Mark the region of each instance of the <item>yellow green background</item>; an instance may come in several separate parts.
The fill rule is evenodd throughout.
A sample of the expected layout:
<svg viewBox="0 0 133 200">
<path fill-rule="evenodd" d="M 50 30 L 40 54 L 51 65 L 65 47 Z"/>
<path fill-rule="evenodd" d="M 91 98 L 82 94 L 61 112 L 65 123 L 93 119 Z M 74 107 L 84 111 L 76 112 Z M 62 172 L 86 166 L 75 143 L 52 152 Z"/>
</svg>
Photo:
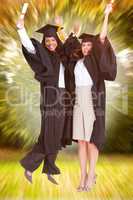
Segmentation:
<svg viewBox="0 0 133 200">
<path fill-rule="evenodd" d="M 60 184 L 57 186 L 51 184 L 41 172 L 41 165 L 33 175 L 33 184 L 31 185 L 26 181 L 23 175 L 23 169 L 18 162 L 33 145 L 37 140 L 40 130 L 40 114 L 39 101 L 40 103 L 39 83 L 34 79 L 34 75 L 24 58 L 21 51 L 21 46 L 17 32 L 16 25 L 22 6 L 25 1 L 19 0 L 0 0 L 0 182 L 0 200 L 11 199 L 42 199 L 60 200 L 71 199 L 85 199 L 105 200 L 120 199 L 124 200 L 129 199 L 133 199 L 133 143 L 133 41 L 133 0 L 115 0 L 113 11 L 109 18 L 108 36 L 116 53 L 118 67 L 117 76 L 115 81 L 106 81 L 107 100 L 106 103 L 106 135 L 107 140 L 102 153 L 100 155 L 96 169 L 98 177 L 96 185 L 91 192 L 85 193 L 77 193 L 76 188 L 78 184 L 80 172 L 76 144 L 65 149 L 58 155 L 57 164 L 61 170 L 61 175 L 55 177 Z M 63 21 L 64 31 L 68 34 L 72 31 L 74 24 L 78 22 L 81 27 L 81 32 L 91 33 L 95 34 L 100 32 L 104 16 L 104 9 L 108 1 L 96 0 L 33 0 L 27 1 L 30 4 L 25 19 L 25 26 L 28 32 L 29 36 L 35 37 L 41 40 L 41 36 L 34 31 L 47 23 L 54 23 L 56 16 L 61 16 Z M 12 106 L 8 103 L 12 101 Z"/>
</svg>

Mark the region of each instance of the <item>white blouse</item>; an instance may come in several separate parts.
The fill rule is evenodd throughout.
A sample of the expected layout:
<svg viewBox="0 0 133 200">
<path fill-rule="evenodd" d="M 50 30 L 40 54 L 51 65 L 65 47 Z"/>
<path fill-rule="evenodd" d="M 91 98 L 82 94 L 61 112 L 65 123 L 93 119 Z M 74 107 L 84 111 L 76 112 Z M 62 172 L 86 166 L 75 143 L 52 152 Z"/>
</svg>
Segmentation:
<svg viewBox="0 0 133 200">
<path fill-rule="evenodd" d="M 23 29 L 19 29 L 17 30 L 20 37 L 20 39 L 23 45 L 27 50 L 29 53 L 36 54 L 36 51 L 34 45 L 33 46 L 32 42 L 29 37 L 25 29 L 26 28 L 21 28 Z"/>
<path fill-rule="evenodd" d="M 76 64 L 74 71 L 75 77 L 75 82 L 76 86 L 82 86 L 93 85 L 93 81 L 83 62 L 83 59 L 80 59 Z"/>
<path fill-rule="evenodd" d="M 29 53 L 36 54 L 36 50 L 25 29 L 26 28 L 21 28 L 23 29 L 18 29 L 18 33 L 20 37 L 20 39 L 23 45 L 27 50 Z M 63 88 L 65 88 L 64 71 L 64 67 L 62 63 L 60 61 L 60 69 L 59 76 L 58 87 Z"/>
</svg>

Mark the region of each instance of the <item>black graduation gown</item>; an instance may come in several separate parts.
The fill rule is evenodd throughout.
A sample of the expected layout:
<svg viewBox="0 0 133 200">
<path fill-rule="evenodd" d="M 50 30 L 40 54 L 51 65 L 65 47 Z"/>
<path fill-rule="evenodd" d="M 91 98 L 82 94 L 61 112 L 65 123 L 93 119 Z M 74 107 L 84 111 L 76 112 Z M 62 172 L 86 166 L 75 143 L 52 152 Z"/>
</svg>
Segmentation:
<svg viewBox="0 0 133 200">
<path fill-rule="evenodd" d="M 56 174 L 60 173 L 59 170 L 54 164 L 56 157 L 57 152 L 67 145 L 72 145 L 72 116 L 65 114 L 59 121 L 56 116 L 51 114 L 47 116 L 46 115 L 52 111 L 53 111 L 54 107 L 50 107 L 46 106 L 55 102 L 57 98 L 57 93 L 58 85 L 59 75 L 60 59 L 57 53 L 51 53 L 45 48 L 44 48 L 40 42 L 33 38 L 30 38 L 36 50 L 36 54 L 29 53 L 22 44 L 22 51 L 26 60 L 30 66 L 34 73 L 34 78 L 40 82 L 40 88 L 41 96 L 40 100 L 41 120 L 41 129 L 38 141 L 33 147 L 32 151 L 28 154 L 20 161 L 23 166 L 31 171 L 35 170 L 39 165 L 44 157 L 48 155 L 54 155 L 54 157 L 50 158 L 47 163 L 44 159 L 45 168 L 42 172 L 47 172 L 52 174 Z M 68 76 L 65 59 L 62 62 L 65 68 L 65 84 L 67 89 Z M 60 133 L 59 129 L 63 119 L 65 122 L 64 129 Z M 67 104 L 69 100 L 69 94 L 65 103 Z M 36 155 L 36 160 L 34 159 L 34 155 Z M 72 109 L 68 107 L 66 110 Z M 50 168 L 50 162 L 52 163 Z"/>
<path fill-rule="evenodd" d="M 93 106 L 95 113 L 96 119 L 94 123 L 92 134 L 90 140 L 90 142 L 94 143 L 97 147 L 100 152 L 103 148 L 105 141 L 105 136 L 106 136 L 105 132 L 105 128 L 106 108 L 106 91 L 105 84 L 104 80 L 114 81 L 116 77 L 117 72 L 116 57 L 114 53 L 114 51 L 107 37 L 106 38 L 104 44 L 100 43 L 99 35 L 96 35 L 95 38 L 92 51 L 89 55 L 85 57 L 84 62 L 85 65 L 94 83 L 91 89 L 93 100 Z M 69 61 L 69 71 L 71 79 L 70 82 L 70 91 L 73 95 L 73 99 L 75 96 L 75 85 L 74 68 L 77 61 L 76 57 L 71 58 L 70 56 Z M 73 141 L 77 142 L 78 141 L 73 139 Z"/>
</svg>

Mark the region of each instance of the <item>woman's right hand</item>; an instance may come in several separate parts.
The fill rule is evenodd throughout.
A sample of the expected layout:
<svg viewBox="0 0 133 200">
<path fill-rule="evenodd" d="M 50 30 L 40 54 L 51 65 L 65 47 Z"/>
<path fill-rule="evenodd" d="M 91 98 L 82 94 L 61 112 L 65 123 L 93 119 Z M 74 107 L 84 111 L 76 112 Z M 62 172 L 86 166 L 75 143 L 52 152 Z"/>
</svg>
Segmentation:
<svg viewBox="0 0 133 200">
<path fill-rule="evenodd" d="M 16 24 L 17 28 L 20 29 L 24 28 L 24 16 L 22 15 L 21 14 Z"/>
</svg>

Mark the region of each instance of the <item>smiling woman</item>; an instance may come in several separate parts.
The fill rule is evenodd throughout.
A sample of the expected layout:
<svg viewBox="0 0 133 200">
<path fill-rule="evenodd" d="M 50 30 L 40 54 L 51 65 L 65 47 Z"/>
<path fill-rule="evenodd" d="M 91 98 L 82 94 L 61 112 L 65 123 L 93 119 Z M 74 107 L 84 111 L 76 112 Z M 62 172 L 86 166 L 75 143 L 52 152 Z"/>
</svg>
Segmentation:
<svg viewBox="0 0 133 200">
<path fill-rule="evenodd" d="M 65 93 L 67 92 L 65 83 L 67 83 L 66 78 L 66 67 L 65 69 L 66 62 L 62 58 L 60 53 L 62 48 L 62 43 L 57 35 L 57 32 L 59 27 L 54 25 L 48 24 L 36 31 L 43 34 L 43 39 L 41 43 L 35 39 L 30 40 L 24 28 L 24 22 L 21 16 L 17 23 L 18 31 L 20 38 L 22 42 L 22 50 L 25 57 L 28 63 L 31 67 L 35 74 L 35 78 L 40 82 L 41 98 L 40 106 L 41 110 L 41 129 L 40 134 L 36 143 L 33 147 L 31 151 L 20 161 L 21 165 L 25 168 L 25 177 L 32 183 L 32 172 L 39 167 L 43 160 L 44 164 L 42 172 L 47 174 L 48 178 L 52 183 L 57 184 L 57 183 L 50 174 L 60 174 L 59 168 L 55 165 L 55 161 L 59 150 L 60 150 L 67 145 L 69 145 L 72 143 L 71 132 L 71 116 L 67 117 L 64 98 Z M 61 113 L 60 115 L 57 115 L 57 111 Z"/>
<path fill-rule="evenodd" d="M 86 191 L 90 190 L 93 186 L 95 182 L 96 178 L 96 165 L 98 158 L 99 153 L 102 149 L 105 143 L 105 133 L 106 101 L 106 93 L 105 84 L 104 80 L 114 81 L 116 77 L 117 72 L 117 68 L 116 57 L 113 49 L 107 37 L 107 33 L 108 17 L 112 9 L 112 5 L 108 4 L 105 10 L 105 15 L 103 25 L 100 34 L 95 36 L 90 34 L 84 33 L 78 38 L 82 40 L 81 43 L 81 55 L 76 57 L 69 55 L 69 62 L 70 78 L 73 90 L 70 92 L 75 93 L 75 99 L 73 113 L 73 139 L 78 142 L 79 156 L 81 172 L 81 176 L 79 185 L 77 189 L 79 191 Z M 89 170 L 87 173 L 87 161 L 89 161 Z M 73 39 L 68 39 L 66 43 Z M 75 51 L 73 44 L 72 50 Z M 75 62 L 72 61 L 75 59 Z"/>
<path fill-rule="evenodd" d="M 42 43 L 44 46 L 45 47 L 51 51 L 56 51 L 54 50 L 58 51 L 58 49 L 62 47 L 63 44 L 62 43 L 57 34 L 57 33 L 60 27 L 60 29 L 63 29 L 63 27 L 61 27 L 53 25 L 49 25 L 49 24 L 45 26 L 36 31 L 37 32 L 42 33 L 40 34 L 44 34 L 43 35 Z"/>
<path fill-rule="evenodd" d="M 45 46 L 51 51 L 55 51 L 55 50 L 57 46 L 57 42 L 55 38 L 53 37 L 45 37 Z"/>
</svg>

